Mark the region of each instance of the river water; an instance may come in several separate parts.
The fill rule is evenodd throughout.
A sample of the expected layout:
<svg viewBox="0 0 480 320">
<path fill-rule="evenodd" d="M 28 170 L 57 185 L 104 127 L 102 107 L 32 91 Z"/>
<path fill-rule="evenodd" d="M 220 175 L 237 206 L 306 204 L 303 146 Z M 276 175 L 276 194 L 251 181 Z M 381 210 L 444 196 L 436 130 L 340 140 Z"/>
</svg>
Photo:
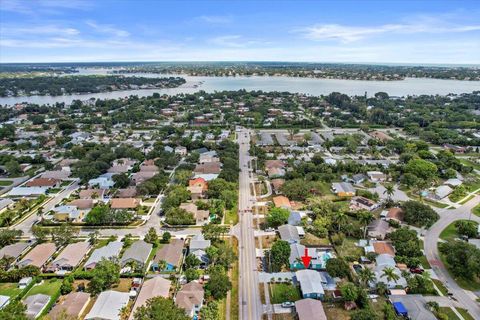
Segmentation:
<svg viewBox="0 0 480 320">
<path fill-rule="evenodd" d="M 368 96 L 372 96 L 377 92 L 383 91 L 392 96 L 423 95 L 445 95 L 451 93 L 469 93 L 480 89 L 480 81 L 445 80 L 421 78 L 409 78 L 399 81 L 375 81 L 301 78 L 289 77 L 248 76 L 228 77 L 213 77 L 176 75 L 142 74 L 138 73 L 130 75 L 150 77 L 179 76 L 186 78 L 187 83 L 177 88 L 129 90 L 76 95 L 53 96 L 0 97 L 0 105 L 12 105 L 23 102 L 41 104 L 53 104 L 57 102 L 62 102 L 69 104 L 74 100 L 86 100 L 90 98 L 109 99 L 123 98 L 131 95 L 148 96 L 154 93 L 174 95 L 181 93 L 192 93 L 202 90 L 208 92 L 245 89 L 250 90 L 277 91 L 286 91 L 294 93 L 302 93 L 312 95 L 326 95 L 334 91 L 344 93 L 348 95 L 363 95 L 366 91 Z M 109 71 L 103 69 L 82 69 L 79 74 L 85 75 L 90 74 L 105 74 Z"/>
</svg>

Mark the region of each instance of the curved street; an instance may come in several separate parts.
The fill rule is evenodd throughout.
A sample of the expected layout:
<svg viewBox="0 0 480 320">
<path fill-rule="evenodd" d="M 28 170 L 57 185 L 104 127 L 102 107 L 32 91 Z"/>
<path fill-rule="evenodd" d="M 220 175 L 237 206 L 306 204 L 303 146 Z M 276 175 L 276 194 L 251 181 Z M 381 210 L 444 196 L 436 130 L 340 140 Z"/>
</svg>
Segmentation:
<svg viewBox="0 0 480 320">
<path fill-rule="evenodd" d="M 470 219 L 480 223 L 480 217 L 477 216 L 471 213 L 471 210 L 480 203 L 480 195 L 476 195 L 475 197 L 461 206 L 455 209 L 436 209 L 440 216 L 440 218 L 430 229 L 426 231 L 424 239 L 424 246 L 425 254 L 432 268 L 438 277 L 445 285 L 452 294 L 455 299 L 467 309 L 474 319 L 480 319 L 480 305 L 476 300 L 478 297 L 473 292 L 462 289 L 450 275 L 441 261 L 438 249 L 438 245 L 440 233 L 449 225 L 455 221 L 464 219 L 466 220 Z"/>
</svg>

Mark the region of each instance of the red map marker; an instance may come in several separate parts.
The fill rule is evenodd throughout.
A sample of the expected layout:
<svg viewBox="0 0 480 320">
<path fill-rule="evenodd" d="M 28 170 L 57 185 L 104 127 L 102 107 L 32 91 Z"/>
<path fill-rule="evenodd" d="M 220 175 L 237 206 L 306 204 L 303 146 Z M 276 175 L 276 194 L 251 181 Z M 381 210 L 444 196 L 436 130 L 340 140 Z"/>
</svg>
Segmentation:
<svg viewBox="0 0 480 320">
<path fill-rule="evenodd" d="M 304 265 L 306 269 L 309 267 L 312 257 L 308 256 L 308 250 L 309 249 L 305 248 L 305 256 L 302 256 L 301 258 Z"/>
</svg>

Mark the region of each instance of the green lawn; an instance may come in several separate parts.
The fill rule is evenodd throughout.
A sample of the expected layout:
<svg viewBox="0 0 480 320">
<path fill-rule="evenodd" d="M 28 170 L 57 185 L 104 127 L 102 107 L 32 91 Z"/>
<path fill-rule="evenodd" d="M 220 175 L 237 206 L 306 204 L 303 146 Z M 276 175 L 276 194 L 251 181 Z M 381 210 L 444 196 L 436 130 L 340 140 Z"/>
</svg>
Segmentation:
<svg viewBox="0 0 480 320">
<path fill-rule="evenodd" d="M 460 159 L 460 162 L 465 165 L 470 166 L 478 170 L 480 170 L 480 165 L 477 164 L 467 159 Z"/>
<path fill-rule="evenodd" d="M 447 307 L 440 307 L 438 311 L 448 316 L 448 320 L 460 320 L 460 318 L 455 314 L 451 308 Z"/>
<path fill-rule="evenodd" d="M 426 257 L 426 255 L 425 257 L 424 255 L 419 258 L 420 259 L 420 263 L 424 269 L 431 269 L 431 267 Z M 423 245 L 420 247 L 423 248 Z"/>
<path fill-rule="evenodd" d="M 18 288 L 18 284 L 16 283 L 0 283 L 0 295 L 6 295 L 4 296 L 14 297 L 19 294 L 22 290 Z"/>
<path fill-rule="evenodd" d="M 282 303 L 288 301 L 294 302 L 301 299 L 300 289 L 292 284 L 286 283 L 277 283 L 275 284 L 270 284 L 271 298 L 271 303 L 275 304 Z"/>
<path fill-rule="evenodd" d="M 465 320 L 474 320 L 474 318 L 470 315 L 466 309 L 460 308 L 457 307 L 456 309 L 462 316 Z"/>
<path fill-rule="evenodd" d="M 442 281 L 436 279 L 432 279 L 433 282 L 440 291 L 444 296 L 447 295 L 448 291 L 448 290 L 444 285 Z"/>
<path fill-rule="evenodd" d="M 455 227 L 455 222 L 454 222 L 450 224 L 441 232 L 440 237 L 440 239 L 447 240 L 453 240 L 453 239 L 458 237 L 458 235 L 457 231 Z"/>
<path fill-rule="evenodd" d="M 10 186 L 13 182 L 14 181 L 6 180 L 0 180 L 0 186 Z"/>
<path fill-rule="evenodd" d="M 480 216 L 480 204 L 478 205 L 472 209 L 472 211 L 475 215 Z"/>
<path fill-rule="evenodd" d="M 342 245 L 335 246 L 336 249 L 339 255 L 339 256 L 344 257 L 350 256 L 351 257 L 358 260 L 364 253 L 363 249 L 361 247 L 357 247 L 355 243 L 359 241 L 358 240 L 353 238 L 346 238 L 343 243 Z"/>
<path fill-rule="evenodd" d="M 61 280 L 57 279 L 46 279 L 41 284 L 33 286 L 28 292 L 26 295 L 26 297 L 37 294 L 43 294 L 51 296 L 55 295 L 60 289 L 62 282 Z"/>
</svg>

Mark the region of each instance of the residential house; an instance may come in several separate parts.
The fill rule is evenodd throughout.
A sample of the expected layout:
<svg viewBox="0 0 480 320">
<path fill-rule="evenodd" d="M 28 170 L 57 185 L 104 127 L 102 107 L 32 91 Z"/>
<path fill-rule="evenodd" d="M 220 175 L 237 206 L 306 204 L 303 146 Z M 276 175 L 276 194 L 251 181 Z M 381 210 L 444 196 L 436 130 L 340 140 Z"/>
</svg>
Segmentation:
<svg viewBox="0 0 480 320">
<path fill-rule="evenodd" d="M 22 290 L 26 288 L 33 280 L 33 278 L 31 277 L 24 277 L 20 279 L 18 283 L 18 288 Z"/>
<path fill-rule="evenodd" d="M 303 219 L 309 219 L 306 211 L 291 211 L 288 220 L 288 224 L 290 225 L 297 226 L 301 224 Z"/>
<path fill-rule="evenodd" d="M 273 204 L 274 202 L 275 207 L 283 208 L 287 209 L 291 209 L 292 207 L 292 206 L 289 199 L 286 197 L 282 195 L 278 196 L 276 196 L 272 198 Z"/>
<path fill-rule="evenodd" d="M 302 261 L 301 257 L 305 255 L 305 250 L 307 250 L 308 255 L 312 258 L 310 264 L 308 268 L 316 270 L 322 270 L 326 268 L 326 264 L 328 260 L 334 257 L 333 251 L 329 248 L 323 248 L 307 247 L 298 243 L 290 244 L 290 253 L 289 262 L 291 270 L 306 269 Z"/>
<path fill-rule="evenodd" d="M 136 188 L 132 187 L 128 187 L 130 188 L 120 189 L 118 189 L 116 195 L 117 198 L 133 198 L 137 196 L 137 193 Z"/>
<path fill-rule="evenodd" d="M 20 268 L 30 265 L 35 266 L 41 269 L 44 265 L 51 257 L 56 251 L 56 247 L 54 243 L 43 243 L 36 246 L 23 257 L 17 264 Z"/>
<path fill-rule="evenodd" d="M 129 320 L 133 320 L 134 315 L 137 309 L 142 306 L 145 306 L 148 300 L 152 298 L 159 297 L 169 298 L 169 293 L 171 285 L 171 281 L 163 278 L 163 277 L 158 276 L 147 280 L 144 282 L 136 299 L 130 314 Z"/>
<path fill-rule="evenodd" d="M 376 280 L 375 279 L 376 284 L 381 282 L 385 283 L 388 289 L 393 289 L 397 287 L 405 288 L 407 285 L 406 279 L 402 275 L 400 269 L 396 267 L 396 264 L 394 259 L 391 255 L 387 254 L 381 254 L 376 257 L 376 266 L 374 271 Z M 383 270 L 388 267 L 393 268 L 395 274 L 397 274 L 399 278 L 397 281 L 392 280 L 388 281 L 384 275 Z M 370 286 L 375 286 L 371 282 Z"/>
<path fill-rule="evenodd" d="M 45 172 L 41 174 L 41 178 L 48 179 L 53 179 L 61 181 L 68 179 L 70 177 L 71 173 L 69 170 L 55 170 L 51 171 L 45 171 Z"/>
<path fill-rule="evenodd" d="M 4 199 L 0 199 L 0 212 L 7 208 L 9 208 L 13 207 L 14 203 L 14 201 L 10 199 L 6 198 L 2 198 Z"/>
<path fill-rule="evenodd" d="M 201 191 L 207 191 L 208 189 L 208 184 L 206 180 L 202 178 L 195 178 L 190 180 L 189 181 L 189 187 L 199 187 L 203 190 Z"/>
<path fill-rule="evenodd" d="M 368 237 L 380 240 L 386 239 L 385 238 L 388 233 L 390 229 L 389 223 L 387 221 L 379 219 L 374 219 L 367 227 Z"/>
<path fill-rule="evenodd" d="M 51 297 L 47 295 L 43 294 L 37 294 L 29 296 L 23 300 L 23 304 L 27 305 L 26 306 L 26 310 L 25 313 L 28 318 L 31 319 L 35 319 L 41 314 L 48 304 L 50 300 Z"/>
<path fill-rule="evenodd" d="M 290 225 L 288 224 L 284 224 L 286 225 L 279 226 L 278 229 L 279 234 L 281 239 L 288 242 L 289 244 L 298 243 L 299 243 L 301 239 L 305 236 L 305 232 L 303 228 L 304 227 Z"/>
<path fill-rule="evenodd" d="M 198 210 L 198 207 L 193 203 L 183 203 L 178 207 L 192 214 L 196 221 L 197 226 L 198 225 L 202 225 L 208 222 L 210 214 L 208 210 Z"/>
<path fill-rule="evenodd" d="M 55 206 L 52 210 L 53 212 L 53 216 L 55 220 L 64 222 L 68 221 L 79 222 L 84 218 L 85 211 L 77 210 L 79 209 L 75 206 L 69 205 L 64 205 L 56 207 Z"/>
<path fill-rule="evenodd" d="M 284 179 L 279 178 L 275 178 L 270 181 L 273 188 L 273 190 L 275 194 L 279 194 L 281 191 L 281 187 L 284 185 L 285 181 Z"/>
<path fill-rule="evenodd" d="M 90 199 L 94 200 L 99 199 L 101 200 L 104 199 L 106 191 L 105 189 L 96 189 L 88 188 L 90 189 L 85 189 L 80 191 L 79 194 L 79 198 L 82 199 Z"/>
<path fill-rule="evenodd" d="M 66 246 L 50 265 L 48 266 L 48 270 L 55 272 L 58 271 L 73 271 L 80 263 L 90 250 L 90 246 L 89 242 L 75 242 L 77 243 L 72 243 Z"/>
<path fill-rule="evenodd" d="M 92 308 L 88 314 L 86 315 L 85 320 L 120 320 L 121 318 L 120 314 L 122 309 L 128 305 L 129 299 L 129 294 L 127 293 L 109 290 L 100 293 Z"/>
<path fill-rule="evenodd" d="M 446 180 L 444 183 L 444 185 L 447 185 L 453 188 L 457 187 L 463 184 L 462 180 L 461 180 L 457 178 L 453 178 Z"/>
<path fill-rule="evenodd" d="M 51 320 L 57 320 L 64 319 L 64 315 L 77 319 L 85 312 L 88 305 L 90 301 L 90 294 L 83 292 L 71 292 L 62 298 L 59 303 L 56 304 L 48 314 Z"/>
<path fill-rule="evenodd" d="M 220 162 L 209 162 L 211 163 L 197 164 L 193 172 L 196 174 L 220 174 L 222 166 Z"/>
<path fill-rule="evenodd" d="M 307 270 L 300 270 L 295 272 L 295 276 L 296 280 L 300 283 L 300 288 L 302 293 L 302 297 L 305 298 L 319 299 L 323 299 L 324 295 L 324 290 L 322 284 L 322 280 L 319 272 L 314 270 L 310 270 L 306 269 Z"/>
<path fill-rule="evenodd" d="M 267 173 L 269 178 L 277 178 L 285 176 L 286 170 L 282 168 L 278 168 L 274 167 L 272 168 L 266 169 Z"/>
<path fill-rule="evenodd" d="M 202 188 L 203 187 L 194 186 L 190 186 L 186 189 L 190 192 L 190 196 L 193 201 L 196 201 L 203 198 L 204 196 L 204 192 Z"/>
<path fill-rule="evenodd" d="M 44 187 L 14 187 L 5 195 L 11 198 L 36 198 L 41 195 L 45 195 L 47 192 L 48 188 Z"/>
<path fill-rule="evenodd" d="M 372 182 L 383 182 L 387 180 L 387 175 L 382 172 L 378 171 L 369 171 L 368 170 L 367 175 Z"/>
<path fill-rule="evenodd" d="M 177 146 L 174 151 L 175 153 L 176 154 L 177 154 L 183 157 L 184 156 L 186 156 L 188 152 L 186 147 L 181 146 Z"/>
<path fill-rule="evenodd" d="M 209 263 L 210 262 L 208 256 L 206 252 L 206 249 L 211 246 L 211 241 L 209 240 L 205 240 L 203 234 L 198 234 L 193 237 L 190 241 L 189 246 L 189 253 L 194 255 L 200 262 L 200 268 L 205 268 Z"/>
<path fill-rule="evenodd" d="M 122 267 L 124 267 L 132 262 L 135 263 L 138 268 L 143 269 L 145 266 L 152 250 L 153 245 L 142 240 L 139 240 L 132 243 L 130 247 L 126 249 L 120 261 Z"/>
<path fill-rule="evenodd" d="M 390 242 L 380 241 L 376 241 L 372 243 L 374 250 L 374 251 L 377 255 L 386 254 L 391 255 L 389 256 L 395 257 L 395 251 L 391 243 Z"/>
<path fill-rule="evenodd" d="M 424 320 L 436 320 L 437 318 L 430 310 L 428 306 L 427 307 L 427 302 L 424 296 L 419 294 L 409 294 L 407 295 L 389 295 L 388 298 L 395 310 L 397 314 L 407 319 Z"/>
<path fill-rule="evenodd" d="M 297 314 L 298 320 L 328 320 L 326 315 L 321 301 L 309 298 L 306 299 L 302 299 L 295 302 L 295 310 Z"/>
<path fill-rule="evenodd" d="M 0 259 L 7 258 L 7 257 L 12 258 L 14 259 L 13 263 L 15 263 L 20 256 L 26 251 L 26 249 L 30 247 L 30 244 L 26 242 L 16 242 L 18 243 L 11 244 L 4 247 L 0 249 Z"/>
<path fill-rule="evenodd" d="M 102 260 L 103 258 L 108 259 L 115 258 L 113 257 L 118 257 L 123 247 L 123 243 L 119 241 L 113 241 L 104 246 L 93 251 L 93 252 L 89 258 L 86 262 L 84 266 L 84 270 L 90 270 L 95 268 L 96 264 Z"/>
<path fill-rule="evenodd" d="M 449 145 L 448 143 L 443 145 L 444 149 L 449 150 L 455 153 L 465 153 L 466 149 L 465 147 L 462 147 L 450 144 Z"/>
<path fill-rule="evenodd" d="M 145 181 L 150 179 L 154 177 L 157 173 L 158 172 L 152 171 L 140 171 L 135 173 L 131 176 L 131 178 L 132 182 L 137 186 Z"/>
<path fill-rule="evenodd" d="M 393 220 L 399 223 L 403 222 L 404 218 L 405 215 L 403 210 L 401 208 L 397 207 L 393 207 L 389 209 L 387 213 L 386 218 L 387 221 L 392 220 Z"/>
<path fill-rule="evenodd" d="M 60 181 L 52 178 L 37 178 L 29 181 L 24 185 L 27 187 L 41 187 L 52 188 L 56 188 L 60 186 Z"/>
<path fill-rule="evenodd" d="M 339 183 L 332 183 L 332 190 L 337 196 L 342 197 L 351 197 L 355 195 L 355 190 L 352 184 L 351 184 L 347 182 L 341 182 Z"/>
<path fill-rule="evenodd" d="M 378 204 L 372 200 L 369 199 L 361 196 L 356 196 L 351 199 L 349 207 L 351 211 L 364 210 L 373 211 L 379 207 L 379 204 Z"/>
<path fill-rule="evenodd" d="M 178 292 L 175 298 L 175 304 L 179 307 L 185 310 L 185 313 L 192 318 L 196 316 L 199 312 L 203 305 L 204 295 L 204 290 L 202 285 L 196 281 L 192 281 L 192 282 L 185 284 Z"/>
<path fill-rule="evenodd" d="M 176 270 L 179 266 L 183 257 L 183 253 L 184 241 L 179 239 L 172 239 L 169 244 L 164 245 L 163 247 L 158 250 L 153 260 L 152 267 L 152 271 L 171 271 Z M 163 261 L 165 262 L 164 268 L 160 268 Z"/>
<path fill-rule="evenodd" d="M 220 160 L 218 156 L 216 151 L 208 151 L 210 152 L 206 152 L 199 155 L 199 163 L 202 164 L 206 163 L 219 162 Z"/>
<path fill-rule="evenodd" d="M 4 308 L 5 306 L 9 304 L 10 300 L 10 296 L 2 295 L 0 295 L 0 310 Z"/>
<path fill-rule="evenodd" d="M 90 188 L 97 187 L 101 189 L 109 189 L 114 187 L 115 183 L 113 180 L 114 173 L 106 173 L 94 179 L 90 179 L 88 182 L 88 185 Z"/>
<path fill-rule="evenodd" d="M 453 190 L 450 186 L 446 185 L 440 185 L 442 186 L 438 186 L 435 190 L 433 197 L 436 200 L 441 200 L 445 198 L 450 195 L 453 191 Z"/>
<path fill-rule="evenodd" d="M 118 210 L 122 210 L 135 211 L 135 210 L 139 205 L 139 200 L 135 198 L 112 198 L 110 204 L 111 209 Z"/>
<path fill-rule="evenodd" d="M 368 134 L 373 138 L 383 142 L 389 142 L 387 141 L 392 140 L 394 139 L 385 133 L 381 131 L 373 131 Z"/>
</svg>

